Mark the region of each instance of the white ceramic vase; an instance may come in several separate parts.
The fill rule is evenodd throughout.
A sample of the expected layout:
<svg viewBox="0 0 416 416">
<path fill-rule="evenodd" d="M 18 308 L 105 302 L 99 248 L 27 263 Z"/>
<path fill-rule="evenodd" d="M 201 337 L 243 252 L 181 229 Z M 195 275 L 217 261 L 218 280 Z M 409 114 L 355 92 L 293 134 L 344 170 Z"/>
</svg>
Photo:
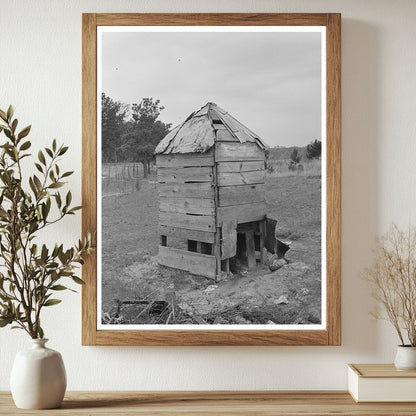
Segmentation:
<svg viewBox="0 0 416 416">
<path fill-rule="evenodd" d="M 416 347 L 406 346 L 398 346 L 396 355 L 394 363 L 397 370 L 402 371 L 416 371 Z"/>
<path fill-rule="evenodd" d="M 61 354 L 45 346 L 47 339 L 31 339 L 31 349 L 18 352 L 13 365 L 10 382 L 11 391 L 16 407 L 24 409 L 46 409 L 60 407 L 66 390 L 66 374 L 64 365 Z"/>
</svg>

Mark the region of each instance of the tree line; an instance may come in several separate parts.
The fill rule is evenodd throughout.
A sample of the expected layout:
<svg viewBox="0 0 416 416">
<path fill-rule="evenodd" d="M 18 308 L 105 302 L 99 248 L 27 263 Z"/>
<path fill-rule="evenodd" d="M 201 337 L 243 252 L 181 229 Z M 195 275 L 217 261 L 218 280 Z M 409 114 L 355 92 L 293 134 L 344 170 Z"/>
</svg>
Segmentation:
<svg viewBox="0 0 416 416">
<path fill-rule="evenodd" d="M 102 163 L 134 162 L 142 163 L 145 176 L 150 170 L 150 166 L 154 159 L 153 153 L 157 145 L 169 131 L 171 127 L 171 123 L 164 123 L 158 119 L 164 108 L 160 103 L 160 99 L 148 98 L 142 98 L 139 103 L 132 104 L 130 109 L 128 105 L 119 101 L 115 101 L 103 92 L 101 99 L 102 111 Z"/>
</svg>

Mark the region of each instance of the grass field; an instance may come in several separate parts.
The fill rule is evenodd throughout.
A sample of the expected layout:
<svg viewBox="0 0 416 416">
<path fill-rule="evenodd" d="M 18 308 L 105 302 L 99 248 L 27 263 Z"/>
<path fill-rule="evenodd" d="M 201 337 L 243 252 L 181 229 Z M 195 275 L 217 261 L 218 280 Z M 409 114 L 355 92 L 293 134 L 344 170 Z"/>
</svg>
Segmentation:
<svg viewBox="0 0 416 416">
<path fill-rule="evenodd" d="M 102 279 L 103 307 L 108 323 L 159 323 L 272 324 L 308 324 L 320 322 L 321 294 L 321 180 L 317 174 L 310 175 L 306 168 L 303 174 L 281 175 L 276 171 L 266 175 L 268 217 L 276 219 L 278 223 L 278 234 L 283 239 L 292 241 L 291 248 L 287 254 L 290 263 L 272 274 L 268 268 L 259 266 L 254 272 L 243 271 L 238 274 L 226 276 L 214 285 L 212 280 L 180 271 L 159 266 L 157 260 L 159 237 L 157 229 L 158 216 L 157 184 L 152 177 L 147 180 L 141 179 L 139 190 L 123 194 L 104 191 L 102 201 Z M 141 305 L 125 305 L 117 308 L 117 301 L 144 300 L 168 301 L 176 305 L 174 311 L 167 307 L 162 313 Z"/>
</svg>

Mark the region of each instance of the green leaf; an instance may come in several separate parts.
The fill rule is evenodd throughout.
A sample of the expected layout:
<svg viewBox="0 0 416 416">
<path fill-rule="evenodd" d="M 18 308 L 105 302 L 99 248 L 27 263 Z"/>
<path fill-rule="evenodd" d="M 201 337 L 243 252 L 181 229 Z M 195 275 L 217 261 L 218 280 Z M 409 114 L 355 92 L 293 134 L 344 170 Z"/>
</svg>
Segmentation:
<svg viewBox="0 0 416 416">
<path fill-rule="evenodd" d="M 71 191 L 68 191 L 67 195 L 66 196 L 66 206 L 69 207 L 69 204 L 70 206 L 72 200 L 72 196 Z"/>
<path fill-rule="evenodd" d="M 6 128 L 4 128 L 4 134 L 5 134 L 7 138 L 12 139 L 12 134 L 10 130 Z"/>
<path fill-rule="evenodd" d="M 23 129 L 21 131 L 18 135 L 18 138 L 19 140 L 22 139 L 28 135 L 31 129 L 31 125 L 30 125 L 28 126 L 27 126 Z"/>
<path fill-rule="evenodd" d="M 55 188 L 59 188 L 63 186 L 64 186 L 64 182 L 55 182 L 48 186 L 48 188 L 55 189 Z"/>
<path fill-rule="evenodd" d="M 7 111 L 7 120 L 10 121 L 11 121 L 11 117 L 12 118 L 14 113 L 14 109 L 12 105 L 10 105 Z"/>
<path fill-rule="evenodd" d="M 85 283 L 83 280 L 78 277 L 74 275 L 70 278 L 76 283 L 82 285 L 86 284 Z"/>
<path fill-rule="evenodd" d="M 61 249 L 58 253 L 58 257 L 61 263 L 64 264 L 65 264 L 67 259 L 66 258 L 65 254 Z"/>
<path fill-rule="evenodd" d="M 65 290 L 69 289 L 65 286 L 58 284 L 59 285 L 55 285 L 49 288 L 52 290 L 59 291 Z"/>
<path fill-rule="evenodd" d="M 69 147 L 62 147 L 60 151 L 59 152 L 58 156 L 61 156 L 67 152 L 68 148 Z"/>
<path fill-rule="evenodd" d="M 0 318 L 0 327 L 4 327 L 11 323 L 12 321 L 13 323 L 13 319 L 12 317 L 8 317 L 6 318 Z"/>
<path fill-rule="evenodd" d="M 41 258 L 42 262 L 45 262 L 48 254 L 48 252 L 47 248 L 44 243 L 42 246 L 41 254 Z"/>
<path fill-rule="evenodd" d="M 42 213 L 42 218 L 46 221 L 48 215 L 50 210 L 50 205 L 48 206 L 49 205 L 45 203 L 41 205 L 42 209 L 41 207 Z"/>
<path fill-rule="evenodd" d="M 58 208 L 60 208 L 62 204 L 62 202 L 61 197 L 59 193 L 57 193 L 54 195 L 55 197 Z"/>
<path fill-rule="evenodd" d="M 35 244 L 33 244 L 30 249 L 34 257 L 35 255 L 36 257 L 37 251 L 37 245 Z"/>
<path fill-rule="evenodd" d="M 12 130 L 13 134 L 14 133 L 17 127 L 18 123 L 18 119 L 16 119 L 18 118 L 14 119 L 11 126 Z"/>
<path fill-rule="evenodd" d="M 0 118 L 6 122 L 7 122 L 7 114 L 2 110 L 0 110 Z"/>
<path fill-rule="evenodd" d="M 37 196 L 38 192 L 33 180 L 31 176 L 29 179 L 29 184 L 31 189 L 35 196 L 36 198 Z"/>
<path fill-rule="evenodd" d="M 52 158 L 53 157 L 53 153 L 51 149 L 47 148 L 45 148 L 46 153 Z"/>
<path fill-rule="evenodd" d="M 38 153 L 38 158 L 41 163 L 46 166 L 46 161 L 43 153 L 40 149 Z"/>
<path fill-rule="evenodd" d="M 74 212 L 82 209 L 82 206 L 76 206 L 72 208 L 71 209 L 69 212 L 74 213 Z"/>
<path fill-rule="evenodd" d="M 37 170 L 41 172 L 42 173 L 43 173 L 43 169 L 41 165 L 40 164 L 35 162 L 34 165 L 36 166 Z"/>
<path fill-rule="evenodd" d="M 56 153 L 57 142 L 56 144 L 56 139 L 53 139 L 52 148 L 54 153 L 55 151 Z"/>
<path fill-rule="evenodd" d="M 62 300 L 56 299 L 49 299 L 42 305 L 46 307 L 47 306 L 51 306 L 56 305 L 62 302 Z"/>
<path fill-rule="evenodd" d="M 42 186 L 41 182 L 37 176 L 35 174 L 33 177 L 34 184 L 35 184 L 38 191 L 41 191 L 42 190 Z"/>
<path fill-rule="evenodd" d="M 20 147 L 20 151 L 23 151 L 29 149 L 31 146 L 31 142 L 29 141 L 27 141 L 23 143 Z"/>
<path fill-rule="evenodd" d="M 73 174 L 75 172 L 73 171 L 67 171 L 69 172 L 65 172 L 62 176 L 61 178 L 64 178 L 69 176 Z"/>
<path fill-rule="evenodd" d="M 40 339 L 44 338 L 44 332 L 39 323 L 38 326 L 38 332 L 39 338 L 42 338 Z"/>
</svg>

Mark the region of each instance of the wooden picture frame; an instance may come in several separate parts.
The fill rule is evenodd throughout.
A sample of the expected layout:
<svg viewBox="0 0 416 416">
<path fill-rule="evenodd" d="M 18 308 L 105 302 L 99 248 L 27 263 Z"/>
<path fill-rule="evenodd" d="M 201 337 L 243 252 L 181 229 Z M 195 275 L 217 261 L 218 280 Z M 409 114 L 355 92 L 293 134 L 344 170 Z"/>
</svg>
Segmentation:
<svg viewBox="0 0 416 416">
<path fill-rule="evenodd" d="M 83 208 L 82 227 L 83 233 L 97 229 L 97 27 L 102 26 L 324 26 L 326 30 L 326 131 L 327 135 L 326 156 L 326 188 L 327 192 L 326 219 L 326 297 L 326 328 L 321 330 L 243 330 L 237 329 L 225 330 L 97 330 L 97 257 L 93 254 L 87 259 L 83 268 L 83 278 L 85 282 L 82 293 L 82 345 L 118 345 L 211 346 L 268 345 L 341 345 L 341 296 L 340 285 L 341 263 L 341 245 L 340 241 L 341 223 L 341 160 L 340 156 L 341 124 L 340 70 L 341 60 L 341 15 L 334 13 L 304 14 L 143 14 L 92 13 L 83 15 L 82 64 L 82 135 L 83 139 L 82 154 L 83 171 L 82 188 L 82 202 Z"/>
</svg>

